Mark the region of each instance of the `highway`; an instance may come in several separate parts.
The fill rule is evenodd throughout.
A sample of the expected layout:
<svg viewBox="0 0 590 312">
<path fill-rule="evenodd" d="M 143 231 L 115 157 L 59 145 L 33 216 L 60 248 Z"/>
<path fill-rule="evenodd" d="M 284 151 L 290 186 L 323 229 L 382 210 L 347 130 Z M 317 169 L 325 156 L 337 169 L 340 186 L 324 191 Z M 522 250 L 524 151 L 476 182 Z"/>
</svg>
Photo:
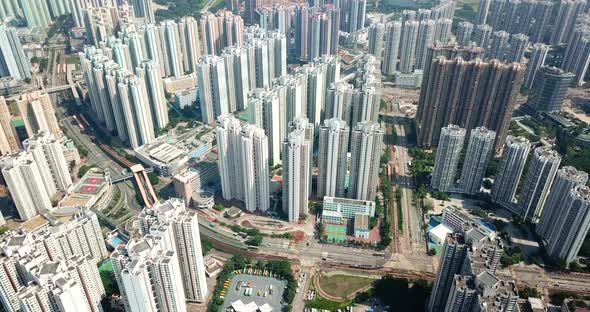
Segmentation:
<svg viewBox="0 0 590 312">
<path fill-rule="evenodd" d="M 80 128 L 72 124 L 72 118 L 65 113 L 65 108 L 61 106 L 57 106 L 56 111 L 58 115 L 61 128 L 65 130 L 65 134 L 71 139 L 78 143 L 88 151 L 88 164 L 96 164 L 101 168 L 109 171 L 112 177 L 121 175 L 121 173 L 124 168 L 107 156 L 105 152 L 98 147 L 87 134 L 83 133 Z M 122 197 L 127 200 L 126 201 L 127 206 L 137 211 L 140 211 L 142 207 L 136 202 L 134 187 L 132 183 L 127 181 L 127 182 L 118 183 L 116 187 L 120 192 Z"/>
</svg>

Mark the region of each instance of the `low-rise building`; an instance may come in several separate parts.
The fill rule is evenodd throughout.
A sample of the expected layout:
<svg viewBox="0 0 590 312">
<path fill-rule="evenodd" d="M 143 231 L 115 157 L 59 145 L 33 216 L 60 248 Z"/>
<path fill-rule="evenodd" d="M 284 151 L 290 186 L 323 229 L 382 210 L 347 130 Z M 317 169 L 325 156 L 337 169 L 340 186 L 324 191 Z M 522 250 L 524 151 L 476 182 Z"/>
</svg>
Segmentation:
<svg viewBox="0 0 590 312">
<path fill-rule="evenodd" d="M 110 175 L 107 171 L 97 168 L 91 168 L 77 183 L 74 187 L 72 192 L 66 195 L 58 204 L 58 209 L 54 212 L 58 212 L 66 208 L 72 208 L 76 209 L 87 208 L 94 208 L 98 210 L 101 210 L 107 207 L 112 198 L 112 184 Z"/>
<path fill-rule="evenodd" d="M 135 156 L 146 165 L 155 169 L 160 175 L 169 176 L 173 174 L 186 165 L 192 159 L 196 159 L 202 157 L 210 151 L 212 146 L 212 142 L 209 138 L 201 140 L 209 130 L 207 128 L 200 126 L 188 129 L 177 129 L 169 131 L 168 133 L 157 138 L 151 142 L 143 145 L 135 149 Z"/>
<path fill-rule="evenodd" d="M 360 214 L 356 214 L 354 218 L 354 226 L 353 224 L 354 232 L 354 237 L 357 238 L 369 239 L 370 230 L 371 230 L 369 226 L 369 217 L 368 215 Z"/>
<path fill-rule="evenodd" d="M 349 220 L 353 218 L 357 214 L 364 214 L 370 217 L 374 217 L 375 211 L 375 202 L 366 200 L 359 200 L 347 198 L 331 197 L 325 196 L 323 203 L 323 212 L 330 211 L 340 212 L 343 218 Z"/>
</svg>

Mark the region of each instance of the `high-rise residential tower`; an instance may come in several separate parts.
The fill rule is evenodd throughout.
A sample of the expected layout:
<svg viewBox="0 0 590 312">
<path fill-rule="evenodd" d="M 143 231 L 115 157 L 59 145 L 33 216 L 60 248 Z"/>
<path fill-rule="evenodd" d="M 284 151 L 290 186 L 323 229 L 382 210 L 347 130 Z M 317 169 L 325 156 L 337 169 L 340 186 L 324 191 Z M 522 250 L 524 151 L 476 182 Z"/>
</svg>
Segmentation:
<svg viewBox="0 0 590 312">
<path fill-rule="evenodd" d="M 402 24 L 399 22 L 392 22 L 387 24 L 385 39 L 384 57 L 381 63 L 381 69 L 384 74 L 391 74 L 396 71 L 398 56 L 399 49 L 401 38 L 401 34 Z"/>
<path fill-rule="evenodd" d="M 579 14 L 583 12 L 586 5 L 586 0 L 561 0 L 558 4 L 554 24 L 553 31 L 550 38 L 550 44 L 555 45 L 565 44 L 571 36 L 573 29 L 575 28 L 576 20 Z"/>
<path fill-rule="evenodd" d="M 7 105 L 4 97 L 0 96 L 0 156 L 7 155 L 18 150 L 20 145 L 17 139 L 16 133 L 11 123 L 11 116 Z"/>
<path fill-rule="evenodd" d="M 225 66 L 223 58 L 213 55 L 207 55 L 202 58 L 197 67 L 197 72 L 202 119 L 205 124 L 213 124 L 216 118 L 221 115 L 229 113 L 229 102 Z"/>
<path fill-rule="evenodd" d="M 284 211 L 287 215 L 289 221 L 294 222 L 298 221 L 300 217 L 307 213 L 311 184 L 311 170 L 312 164 L 311 153 L 313 141 L 306 137 L 306 131 L 302 129 L 297 129 L 290 132 L 283 142 L 282 156 L 283 164 L 282 198 L 283 202 L 282 206 Z"/>
<path fill-rule="evenodd" d="M 527 173 L 523 185 L 523 189 L 520 195 L 519 194 L 517 213 L 523 220 L 530 219 L 537 222 L 541 215 L 554 178 L 557 173 L 561 159 L 557 152 L 544 147 L 539 147 L 534 150 L 529 166 L 528 164 Z"/>
<path fill-rule="evenodd" d="M 471 37 L 474 29 L 474 25 L 466 21 L 465 21 L 458 23 L 457 34 L 457 42 L 460 46 L 464 46 L 468 45 L 471 41 Z M 481 3 L 483 1 L 480 1 L 480 5 Z"/>
<path fill-rule="evenodd" d="M 492 201 L 499 204 L 509 207 L 513 205 L 516 190 L 524 169 L 531 146 L 529 141 L 523 137 L 514 137 L 509 135 L 506 139 L 501 159 L 498 166 L 498 171 L 491 193 Z"/>
<path fill-rule="evenodd" d="M 436 154 L 435 163 L 432 176 L 431 185 L 434 189 L 443 192 L 449 191 L 455 185 L 455 176 L 464 142 L 466 130 L 455 125 L 450 125 L 442 128 L 439 143 Z"/>
<path fill-rule="evenodd" d="M 385 30 L 385 25 L 382 23 L 372 23 L 368 28 L 368 53 L 374 55 L 377 59 L 381 60 L 383 49 L 384 38 Z"/>
<path fill-rule="evenodd" d="M 425 69 L 425 73 L 420 94 L 417 116 L 420 126 L 418 137 L 418 144 L 424 146 L 436 146 L 440 134 L 440 130 L 444 125 L 453 124 L 459 125 L 468 131 L 481 126 L 496 132 L 496 150 L 500 147 L 505 139 L 516 100 L 522 77 L 523 67 L 516 63 L 504 63 L 496 60 L 492 60 L 488 62 L 478 59 L 466 61 L 459 57 L 452 60 L 437 56 L 432 62 L 429 68 Z"/>
<path fill-rule="evenodd" d="M 572 86 L 580 86 L 583 84 L 590 62 L 590 14 L 580 14 L 577 19 L 577 21 L 570 34 L 567 43 L 566 49 L 561 66 L 564 71 L 574 73 L 575 76 L 572 82 Z"/>
<path fill-rule="evenodd" d="M 428 304 L 428 311 L 443 311 L 452 286 L 455 275 L 461 273 L 462 267 L 469 248 L 462 233 L 457 233 L 455 234 L 449 234 L 446 238 L 441 255 L 439 268 L 433 285 L 433 289 Z"/>
<path fill-rule="evenodd" d="M 0 77 L 11 77 L 22 80 L 31 78 L 31 66 L 29 60 L 24 53 L 22 46 L 19 39 L 15 28 L 9 27 L 3 24 L 0 24 Z"/>
<path fill-rule="evenodd" d="M 160 236 L 164 240 L 168 240 L 171 233 L 173 241 L 166 247 L 174 251 L 178 259 L 186 300 L 193 302 L 205 302 L 208 292 L 205 273 L 205 265 L 199 231 L 198 215 L 193 211 L 187 210 L 183 201 L 176 198 L 171 198 L 165 201 L 158 202 L 151 208 L 144 208 L 138 217 L 140 231 L 141 235 L 146 236 L 148 235 L 156 237 Z"/>
<path fill-rule="evenodd" d="M 47 211 L 52 209 L 50 197 L 54 195 L 47 192 L 46 184 L 53 183 L 53 180 L 45 181 L 32 154 L 21 152 L 23 153 L 5 157 L 0 160 L 0 166 L 2 169 L 2 174 L 10 192 L 21 220 L 25 221 L 30 219 L 39 213 Z"/>
<path fill-rule="evenodd" d="M 319 199 L 325 196 L 336 197 L 345 197 L 345 181 L 347 170 L 347 159 L 349 132 L 349 128 L 346 122 L 337 118 L 325 120 L 323 125 L 319 129 L 319 145 L 318 164 L 317 195 Z"/>
<path fill-rule="evenodd" d="M 402 27 L 401 33 L 400 54 L 400 58 L 399 71 L 403 73 L 412 73 L 414 69 L 415 61 L 415 56 L 419 29 L 420 23 L 416 21 L 406 21 Z"/>
<path fill-rule="evenodd" d="M 535 229 L 537 234 L 544 238 L 545 240 L 550 241 L 555 238 L 560 230 L 561 224 L 555 220 L 560 220 L 563 216 L 564 211 L 562 205 L 566 202 L 571 190 L 577 185 L 585 185 L 588 180 L 588 175 L 586 172 L 580 171 L 570 166 L 565 166 L 558 170 L 557 174 L 553 183 L 544 208 L 539 221 Z"/>
<path fill-rule="evenodd" d="M 531 53 L 527 65 L 523 81 L 523 86 L 528 89 L 532 87 L 535 77 L 539 69 L 544 66 L 545 60 L 549 51 L 550 46 L 542 43 L 534 43 L 531 48 Z"/>
<path fill-rule="evenodd" d="M 25 93 L 20 95 L 16 102 L 25 125 L 25 128 L 29 137 L 41 130 L 49 130 L 49 132 L 55 135 L 62 135 L 59 126 L 50 96 L 46 93 L 41 91 L 32 91 L 34 92 Z"/>
<path fill-rule="evenodd" d="M 357 123 L 355 127 L 351 130 L 350 143 L 351 159 L 349 179 L 349 187 L 347 193 L 348 198 L 363 200 L 374 200 L 376 192 L 380 158 L 384 148 L 383 140 L 385 132 L 377 122 L 364 121 Z"/>
<path fill-rule="evenodd" d="M 590 228 L 590 188 L 583 185 L 577 185 L 567 192 L 567 196 L 561 204 L 561 211 L 553 221 L 556 225 L 553 232 L 547 237 L 548 243 L 546 248 L 549 255 L 563 259 L 567 263 L 574 261 L 577 256 L 580 249 Z"/>
<path fill-rule="evenodd" d="M 484 127 L 477 127 L 470 132 L 469 141 L 464 160 L 459 185 L 460 189 L 469 194 L 475 194 L 480 190 L 488 163 L 493 154 L 494 150 L 495 132 L 487 129 Z"/>
</svg>

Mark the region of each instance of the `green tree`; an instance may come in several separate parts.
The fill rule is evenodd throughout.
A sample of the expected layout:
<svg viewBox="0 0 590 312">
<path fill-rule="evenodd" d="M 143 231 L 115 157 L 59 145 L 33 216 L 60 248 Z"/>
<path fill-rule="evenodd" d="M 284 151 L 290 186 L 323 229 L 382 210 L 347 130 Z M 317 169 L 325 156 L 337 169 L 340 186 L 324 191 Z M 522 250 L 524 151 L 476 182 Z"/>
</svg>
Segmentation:
<svg viewBox="0 0 590 312">
<path fill-rule="evenodd" d="M 530 298 L 528 297 L 540 298 L 541 296 L 541 294 L 537 288 L 526 287 L 520 292 L 519 293 L 521 298 L 526 299 Z"/>
</svg>

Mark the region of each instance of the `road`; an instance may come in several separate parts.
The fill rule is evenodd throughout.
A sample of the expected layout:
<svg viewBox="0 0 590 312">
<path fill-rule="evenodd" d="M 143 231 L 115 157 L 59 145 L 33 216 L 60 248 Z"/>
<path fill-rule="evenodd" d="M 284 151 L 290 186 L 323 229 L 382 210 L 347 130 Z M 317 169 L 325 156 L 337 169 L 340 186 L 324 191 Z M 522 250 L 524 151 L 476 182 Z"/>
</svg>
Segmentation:
<svg viewBox="0 0 590 312">
<path fill-rule="evenodd" d="M 388 119 L 392 124 L 396 133 L 396 137 L 393 155 L 389 157 L 393 160 L 396 171 L 394 182 L 402 192 L 401 203 L 402 204 L 403 234 L 399 242 L 401 251 L 414 254 L 427 253 L 425 234 L 423 230 L 423 217 L 419 207 L 413 207 L 412 200 L 413 177 L 409 171 L 408 165 L 411 160 L 408 150 L 409 145 L 407 138 L 406 126 L 407 120 L 403 113 L 400 112 L 396 105 L 394 105 L 394 112 L 388 114 Z"/>
<path fill-rule="evenodd" d="M 109 171 L 112 177 L 119 176 L 124 168 L 107 156 L 105 152 L 100 149 L 91 139 L 88 135 L 82 132 L 78 126 L 73 125 L 72 118 L 65 113 L 65 108 L 58 106 L 56 111 L 59 116 L 60 124 L 61 128 L 65 130 L 65 134 L 83 147 L 88 151 L 88 164 L 94 164 L 98 165 L 103 169 Z M 132 182 L 127 181 L 116 184 L 116 187 L 121 193 L 122 198 L 125 198 L 127 207 L 131 208 L 136 211 L 139 211 L 143 208 L 136 202 L 135 195 L 135 191 Z M 111 212 L 115 213 L 116 211 Z"/>
</svg>

